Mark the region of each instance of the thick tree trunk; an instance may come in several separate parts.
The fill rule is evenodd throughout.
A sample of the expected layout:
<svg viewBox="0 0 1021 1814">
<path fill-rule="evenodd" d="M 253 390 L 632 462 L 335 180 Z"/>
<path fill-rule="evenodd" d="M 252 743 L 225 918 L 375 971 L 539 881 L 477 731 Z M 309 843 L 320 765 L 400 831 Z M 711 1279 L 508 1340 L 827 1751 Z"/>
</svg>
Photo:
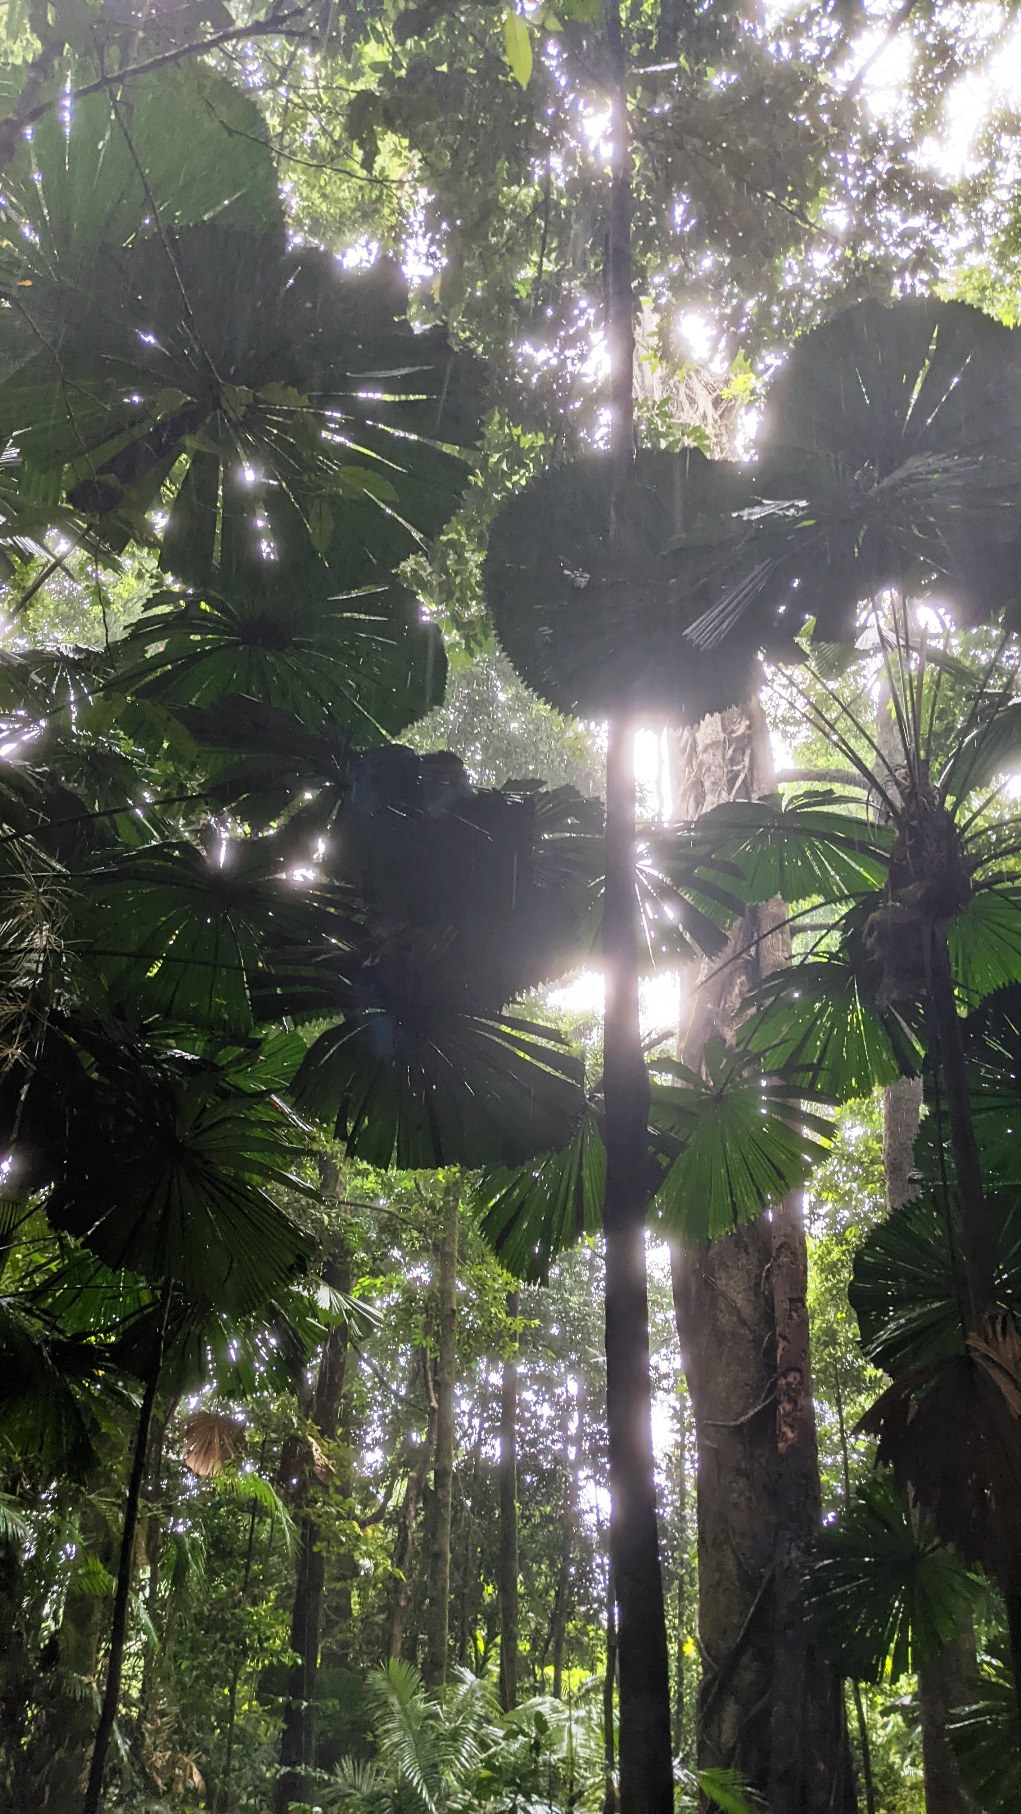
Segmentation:
<svg viewBox="0 0 1021 1814">
<path fill-rule="evenodd" d="M 292 1611 L 290 1643 L 296 1658 L 288 1685 L 288 1699 L 279 1751 L 281 1771 L 274 1789 L 274 1814 L 286 1814 L 292 1801 L 305 1800 L 305 1776 L 315 1763 L 314 1701 L 320 1651 L 327 1572 L 318 1516 L 312 1502 L 314 1469 L 310 1455 L 302 1454 L 300 1495 L 306 1502 L 299 1526 L 295 1590 Z M 309 1416 L 317 1434 L 330 1443 L 337 1438 L 346 1379 L 350 1332 L 343 1321 L 329 1332 L 322 1350 Z M 341 1241 L 323 1271 L 324 1282 L 335 1290 L 351 1291 L 351 1256 L 346 1241 Z M 331 1186 L 336 1191 L 336 1174 L 331 1166 Z"/>
<path fill-rule="evenodd" d="M 454 1405 L 456 1382 L 457 1286 L 460 1180 L 454 1179 L 444 1188 L 437 1277 L 439 1301 L 437 1359 L 435 1374 L 436 1436 L 433 1476 L 434 1480 L 428 1568 L 428 1595 L 425 1624 L 426 1641 L 423 1674 L 427 1686 L 440 1687 L 446 1679 L 448 1657 L 451 1529 L 455 1430 Z"/>
<path fill-rule="evenodd" d="M 805 1243 L 799 1201 L 795 1198 L 698 1254 L 674 1254 L 674 1300 L 696 1425 L 699 1600 L 699 1636 L 703 1667 L 698 1714 L 700 1764 L 736 1768 L 767 1801 L 772 1814 L 831 1814 L 856 1807 L 839 1683 L 811 1647 L 801 1588 L 801 1573 L 819 1521 L 819 1487 L 808 1346 Z M 681 738 L 678 816 L 692 818 L 726 800 L 758 798 L 775 788 L 767 727 L 757 703 L 708 718 Z M 767 973 L 787 961 L 788 945 L 779 902 L 751 910 L 732 931 L 727 949 L 698 988 L 681 1044 L 686 1062 L 697 1065 L 709 1034 L 731 1034 L 741 1018 L 745 994 Z"/>
<path fill-rule="evenodd" d="M 500 1409 L 498 1590 L 500 1634 L 500 1665 L 499 1690 L 501 1707 L 507 1712 L 516 1705 L 517 1689 L 519 1630 L 519 1579 L 517 1513 L 517 1423 L 518 1377 L 517 1340 L 515 1335 L 515 1350 L 505 1359 L 502 1372 Z M 517 1290 L 507 1294 L 506 1306 L 508 1318 L 516 1320 L 520 1313 L 520 1299 Z"/>
</svg>

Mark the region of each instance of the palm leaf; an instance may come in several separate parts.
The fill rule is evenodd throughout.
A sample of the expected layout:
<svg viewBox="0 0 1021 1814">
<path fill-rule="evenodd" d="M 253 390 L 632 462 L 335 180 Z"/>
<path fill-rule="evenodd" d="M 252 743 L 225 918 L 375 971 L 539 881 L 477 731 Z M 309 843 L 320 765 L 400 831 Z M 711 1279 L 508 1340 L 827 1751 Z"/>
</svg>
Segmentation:
<svg viewBox="0 0 1021 1814">
<path fill-rule="evenodd" d="M 402 730 L 443 700 L 446 660 L 438 627 L 424 623 L 417 602 L 399 586 L 376 587 L 354 595 L 342 591 L 345 575 L 335 580 L 328 565 L 312 553 L 299 574 L 291 561 L 274 585 L 235 603 L 210 591 L 189 599 L 167 594 L 135 624 L 116 651 L 128 666 L 122 684 L 143 699 L 154 699 L 174 710 L 183 706 L 206 708 L 237 695 L 292 716 L 308 727 L 333 724 L 356 731 L 362 745 Z"/>
<path fill-rule="evenodd" d="M 538 1152 L 554 1150 L 568 1142 L 583 1110 L 583 1066 L 556 1031 L 513 1018 L 456 1011 L 433 1001 L 360 1010 L 316 1039 L 295 1081 L 295 1099 L 307 1113 L 331 1125 L 349 1153 L 379 1167 L 430 1168 L 455 1163 L 471 1168 L 495 1164 L 515 1166 Z"/>
<path fill-rule="evenodd" d="M 830 1123 L 806 1110 L 795 1087 L 764 1081 L 746 1056 L 727 1049 L 721 1039 L 706 1043 L 704 1076 L 663 1058 L 654 1067 L 677 1081 L 671 1084 L 653 1083 L 650 1121 L 663 1140 L 667 1169 L 653 1201 L 653 1211 L 662 1230 L 694 1249 L 758 1216 L 768 1203 L 778 1201 L 805 1182 L 815 1166 L 825 1158 L 830 1135 Z"/>
<path fill-rule="evenodd" d="M 968 305 L 910 299 L 885 307 L 874 301 L 859 303 L 801 338 L 771 388 L 761 434 L 762 464 L 757 475 L 763 508 L 747 517 L 745 534 L 735 545 L 734 580 L 692 628 L 692 638 L 701 649 L 716 649 L 750 615 L 758 621 L 763 641 L 777 613 L 815 619 L 825 640 L 851 642 L 859 604 L 891 587 L 916 597 L 935 589 L 969 618 L 989 617 L 1016 593 L 1014 545 L 1021 529 L 1021 494 L 1014 451 L 1021 415 L 1019 364 L 1013 333 Z"/>
<path fill-rule="evenodd" d="M 476 1199 L 484 1211 L 479 1230 L 507 1270 L 517 1277 L 532 1282 L 546 1279 L 550 1262 L 582 1236 L 597 1234 L 601 1227 L 606 1157 L 594 1112 L 587 1110 L 570 1145 L 514 1172 L 501 1167 L 484 1172 L 476 1188 Z"/>
<path fill-rule="evenodd" d="M 880 1009 L 865 992 L 856 965 L 843 959 L 828 957 L 800 963 L 771 975 L 749 998 L 749 1007 L 754 1010 L 738 1036 L 741 1047 L 758 1056 L 765 1068 L 799 1080 L 806 1093 L 817 1093 L 838 1102 L 859 1098 L 918 1069 L 922 1050 L 908 1025 L 894 1008 Z"/>
<path fill-rule="evenodd" d="M 976 1699 L 953 1718 L 947 1732 L 965 1784 L 978 1801 L 985 1814 L 1011 1814 L 1021 1803 L 1021 1743 L 1019 1739 L 1016 1691 L 1011 1673 L 1003 1659 L 993 1658 L 982 1670 Z"/>
<path fill-rule="evenodd" d="M 1021 888 L 1002 886 L 978 888 L 964 910 L 949 926 L 947 936 L 955 980 L 966 1001 L 973 1005 L 1007 984 L 1021 981 Z"/>
<path fill-rule="evenodd" d="M 929 1521 L 886 1476 L 875 1476 L 863 1482 L 850 1504 L 842 1508 L 837 1520 L 823 1527 L 811 1567 L 808 1604 L 830 1659 L 843 1677 L 870 1682 L 894 1681 L 935 1658 L 958 1631 L 962 1614 L 973 1607 L 983 1588 L 981 1579 L 968 1572 L 955 1554 L 940 1543 Z"/>
<path fill-rule="evenodd" d="M 640 451 L 622 494 L 613 464 L 597 455 L 545 473 L 506 503 L 494 523 L 485 568 L 486 595 L 499 639 L 518 672 L 541 697 L 570 716 L 601 717 L 623 712 L 663 721 L 685 714 L 694 719 L 747 695 L 754 685 L 755 642 L 721 658 L 695 650 L 685 633 L 712 578 L 703 551 L 677 552 L 677 538 L 697 522 L 706 532 L 753 498 L 748 471 L 725 462 L 710 462 L 690 449 L 682 454 Z"/>
<path fill-rule="evenodd" d="M 819 793 L 780 799 L 726 803 L 701 816 L 692 831 L 692 860 L 701 856 L 711 872 L 738 873 L 730 888 L 749 905 L 778 898 L 789 904 L 810 900 L 840 905 L 884 886 L 893 833 L 860 815 L 836 809 L 843 804 L 837 799 L 821 805 Z"/>
<path fill-rule="evenodd" d="M 177 1022 L 243 1033 L 254 1025 L 253 994 L 264 982 L 274 945 L 310 946 L 318 930 L 341 925 L 320 896 L 281 875 L 281 861 L 272 839 L 215 843 L 207 837 L 204 848 L 185 842 L 133 852 L 83 882 L 83 930 L 112 999 L 136 1002 Z"/>
</svg>

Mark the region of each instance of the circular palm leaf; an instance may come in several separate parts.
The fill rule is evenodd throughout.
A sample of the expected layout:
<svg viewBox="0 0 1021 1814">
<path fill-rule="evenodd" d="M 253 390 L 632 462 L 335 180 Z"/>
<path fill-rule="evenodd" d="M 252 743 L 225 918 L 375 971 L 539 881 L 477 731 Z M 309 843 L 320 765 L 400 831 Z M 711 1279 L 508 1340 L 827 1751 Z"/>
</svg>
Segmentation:
<svg viewBox="0 0 1021 1814">
<path fill-rule="evenodd" d="M 747 614 L 765 638 L 778 610 L 816 619 L 823 640 L 850 641 L 859 605 L 888 588 L 939 598 L 965 620 L 985 619 L 1018 597 L 1021 538 L 1021 468 L 1016 455 L 1021 426 L 1021 340 L 1010 330 L 968 305 L 913 299 L 884 306 L 872 300 L 856 305 L 800 339 L 770 391 L 759 442 L 763 459 L 755 478 L 762 502 L 733 546 L 735 564 L 731 583 L 692 628 L 692 641 L 706 651 L 724 644 Z"/>
<path fill-rule="evenodd" d="M 565 713 L 594 717 L 622 714 L 658 721 L 703 714 L 745 696 L 752 685 L 760 638 L 729 645 L 725 652 L 699 652 L 686 635 L 689 626 L 717 595 L 719 557 L 710 540 L 753 495 L 744 470 L 689 453 L 640 452 L 623 487 L 610 460 L 594 456 L 543 474 L 503 507 L 493 527 L 485 569 L 487 599 L 499 639 L 518 672 L 540 696 Z M 693 544 L 681 550 L 677 542 L 686 534 Z"/>
</svg>

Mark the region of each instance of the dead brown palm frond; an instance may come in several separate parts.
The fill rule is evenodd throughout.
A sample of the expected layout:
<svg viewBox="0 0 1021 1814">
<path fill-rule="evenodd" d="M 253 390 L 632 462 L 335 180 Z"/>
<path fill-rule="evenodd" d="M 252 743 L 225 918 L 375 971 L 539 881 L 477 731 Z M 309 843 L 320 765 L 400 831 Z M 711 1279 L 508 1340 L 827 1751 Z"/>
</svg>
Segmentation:
<svg viewBox="0 0 1021 1814">
<path fill-rule="evenodd" d="M 185 1425 L 183 1433 L 182 1454 L 186 1466 L 193 1475 L 204 1479 L 215 1477 L 238 1460 L 245 1447 L 246 1439 L 244 1427 L 226 1413 L 214 1411 L 202 1411 L 194 1414 Z"/>
</svg>

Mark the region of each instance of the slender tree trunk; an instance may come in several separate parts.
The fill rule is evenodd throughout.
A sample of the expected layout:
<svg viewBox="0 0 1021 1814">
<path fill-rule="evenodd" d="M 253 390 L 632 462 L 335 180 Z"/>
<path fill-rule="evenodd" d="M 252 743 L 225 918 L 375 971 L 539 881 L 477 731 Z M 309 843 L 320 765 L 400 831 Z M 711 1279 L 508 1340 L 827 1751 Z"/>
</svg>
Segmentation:
<svg viewBox="0 0 1021 1814">
<path fill-rule="evenodd" d="M 876 1814 L 876 1799 L 872 1765 L 871 1747 L 860 1685 L 856 1680 L 850 1683 L 861 1751 L 863 1784 L 865 1792 L 867 1814 Z M 838 1369 L 834 1387 L 834 1400 L 837 1415 L 845 1504 L 850 1504 L 851 1493 L 850 1460 L 842 1391 Z"/>
<path fill-rule="evenodd" d="M 150 1377 L 145 1387 L 138 1420 L 126 1496 L 110 1640 L 106 1679 L 83 1805 L 83 1814 L 97 1814 L 102 1805 L 104 1780 L 110 1744 L 119 1704 L 139 1508 L 155 1405 L 162 1367 L 171 1292 L 167 1285 L 163 1291 L 156 1351 Z"/>
<path fill-rule="evenodd" d="M 965 1705 L 969 1698 L 969 1683 L 975 1674 L 975 1638 L 970 1614 L 964 1613 L 958 1633 L 933 1662 L 918 1667 L 918 1683 L 926 1814 L 978 1814 L 977 1805 L 962 1783 L 954 1753 L 946 1735 L 952 1711 Z M 888 1210 L 893 1211 L 911 1201 L 918 1193 L 913 1178 L 914 1151 L 922 1102 L 921 1079 L 904 1078 L 883 1090 L 883 1160 Z M 848 1497 L 850 1490 L 849 1475 L 845 1475 Z"/>
<path fill-rule="evenodd" d="M 606 978 L 604 1038 L 604 1091 L 607 1165 L 603 1218 L 606 1263 L 605 1326 L 610 1503 L 610 1550 L 618 1607 L 619 1707 L 618 1742 L 621 1804 L 628 1814 L 671 1814 L 673 1801 L 668 1654 L 658 1540 L 652 1431 L 646 1254 L 648 1080 L 641 1047 L 637 965 L 637 900 L 634 879 L 634 734 L 618 723 L 611 724 L 607 765 L 606 870 L 603 948 Z"/>
<path fill-rule="evenodd" d="M 561 1552 L 551 1625 L 551 1642 L 553 1661 L 553 1696 L 562 1699 L 564 1653 L 566 1634 L 571 1605 L 573 1566 L 577 1535 L 584 1410 L 584 1399 L 580 1396 L 575 1402 L 573 1440 L 570 1425 L 570 1403 L 565 1408 L 564 1433 L 562 1449 L 565 1483 Z"/>
<path fill-rule="evenodd" d="M 440 1687 L 446 1679 L 448 1656 L 451 1526 L 455 1429 L 454 1408 L 456 1381 L 457 1283 L 460 1180 L 455 1178 L 444 1188 L 438 1268 L 439 1320 L 435 1384 L 436 1404 L 436 1436 L 426 1619 L 426 1645 L 423 1674 L 427 1686 Z"/>
<path fill-rule="evenodd" d="M 281 1770 L 274 1789 L 274 1814 L 286 1814 L 291 1802 L 304 1799 L 305 1775 L 315 1762 L 314 1705 L 326 1584 L 326 1564 L 321 1540 L 320 1519 L 311 1500 L 314 1494 L 314 1469 L 308 1454 L 301 1456 L 301 1495 L 306 1503 L 299 1527 L 297 1563 L 290 1638 L 291 1648 L 297 1659 L 292 1669 L 279 1753 Z M 349 1332 L 346 1322 L 341 1322 L 327 1334 L 322 1350 L 311 1407 L 311 1422 L 319 1436 L 332 1443 L 337 1436 L 347 1371 Z M 346 1241 L 339 1239 L 334 1256 L 323 1268 L 324 1282 L 337 1291 L 351 1291 L 351 1255 Z M 324 1181 L 336 1195 L 336 1169 L 323 1160 Z"/>
<path fill-rule="evenodd" d="M 427 1350 L 420 1349 L 417 1357 L 425 1382 L 428 1409 L 425 1438 L 409 1474 L 404 1497 L 397 1518 L 397 1528 L 393 1560 L 395 1587 L 390 1627 L 389 1655 L 393 1659 L 401 1657 L 405 1647 L 407 1614 L 411 1598 L 413 1561 L 417 1518 L 435 1452 L 437 1407 L 431 1360 Z"/>
<path fill-rule="evenodd" d="M 676 1535 L 676 1602 L 677 1638 L 675 1679 L 673 1748 L 676 1755 L 683 1757 L 685 1746 L 686 1684 L 686 1661 L 685 1652 L 687 1617 L 688 1523 L 687 1444 L 687 1389 L 681 1385 L 677 1395 Z"/>
<path fill-rule="evenodd" d="M 776 1814 L 835 1814 L 856 1807 L 840 1685 L 812 1646 L 801 1590 L 802 1569 L 819 1521 L 819 1489 L 806 1308 L 806 1252 L 799 1199 L 792 1200 L 698 1254 L 674 1254 L 674 1302 L 696 1424 L 699 1463 L 697 1480 L 699 1629 L 703 1668 L 698 1714 L 700 1764 L 737 1768 Z M 758 798 L 775 788 L 766 722 L 756 702 L 707 719 L 683 736 L 683 816 L 692 818 L 725 800 Z M 748 989 L 787 960 L 789 949 L 779 902 L 751 910 L 732 931 L 727 948 L 697 991 L 681 1048 L 687 1063 L 697 1065 L 709 1033 L 734 1034 Z"/>
<path fill-rule="evenodd" d="M 516 1706 L 517 1690 L 519 1632 L 519 1580 L 517 1510 L 517 1425 L 518 1379 L 517 1337 L 515 1333 L 515 1347 L 503 1364 L 500 1409 L 498 1590 L 500 1633 L 500 1666 L 499 1689 L 501 1706 L 506 1712 Z M 520 1313 L 519 1292 L 513 1291 L 507 1294 L 506 1306 L 508 1318 L 516 1320 Z"/>
<path fill-rule="evenodd" d="M 616 1783 L 615 1694 L 618 1676 L 618 1650 L 617 1599 L 611 1564 L 607 1576 L 606 1605 L 606 1659 L 603 1684 L 604 1797 L 603 1802 L 603 1814 L 616 1814 L 618 1800 Z"/>
<path fill-rule="evenodd" d="M 649 1087 L 641 1044 L 638 981 L 638 915 L 635 862 L 634 726 L 619 717 L 609 724 L 606 781 L 605 883 L 603 947 L 606 988 L 604 1019 L 604 1080 L 606 1175 L 603 1215 L 606 1276 L 605 1308 L 611 1564 L 617 1599 L 620 1794 L 626 1814 L 672 1814 L 674 1798 L 671 1750 L 669 1664 L 658 1540 L 652 1439 L 645 1234 L 648 1182 L 647 1136 Z M 605 276 L 607 341 L 610 361 L 610 447 L 618 490 L 629 480 L 634 454 L 634 345 L 630 161 L 626 61 L 618 0 L 607 0 L 605 19 L 611 75 L 610 97 L 613 151 Z"/>
</svg>

